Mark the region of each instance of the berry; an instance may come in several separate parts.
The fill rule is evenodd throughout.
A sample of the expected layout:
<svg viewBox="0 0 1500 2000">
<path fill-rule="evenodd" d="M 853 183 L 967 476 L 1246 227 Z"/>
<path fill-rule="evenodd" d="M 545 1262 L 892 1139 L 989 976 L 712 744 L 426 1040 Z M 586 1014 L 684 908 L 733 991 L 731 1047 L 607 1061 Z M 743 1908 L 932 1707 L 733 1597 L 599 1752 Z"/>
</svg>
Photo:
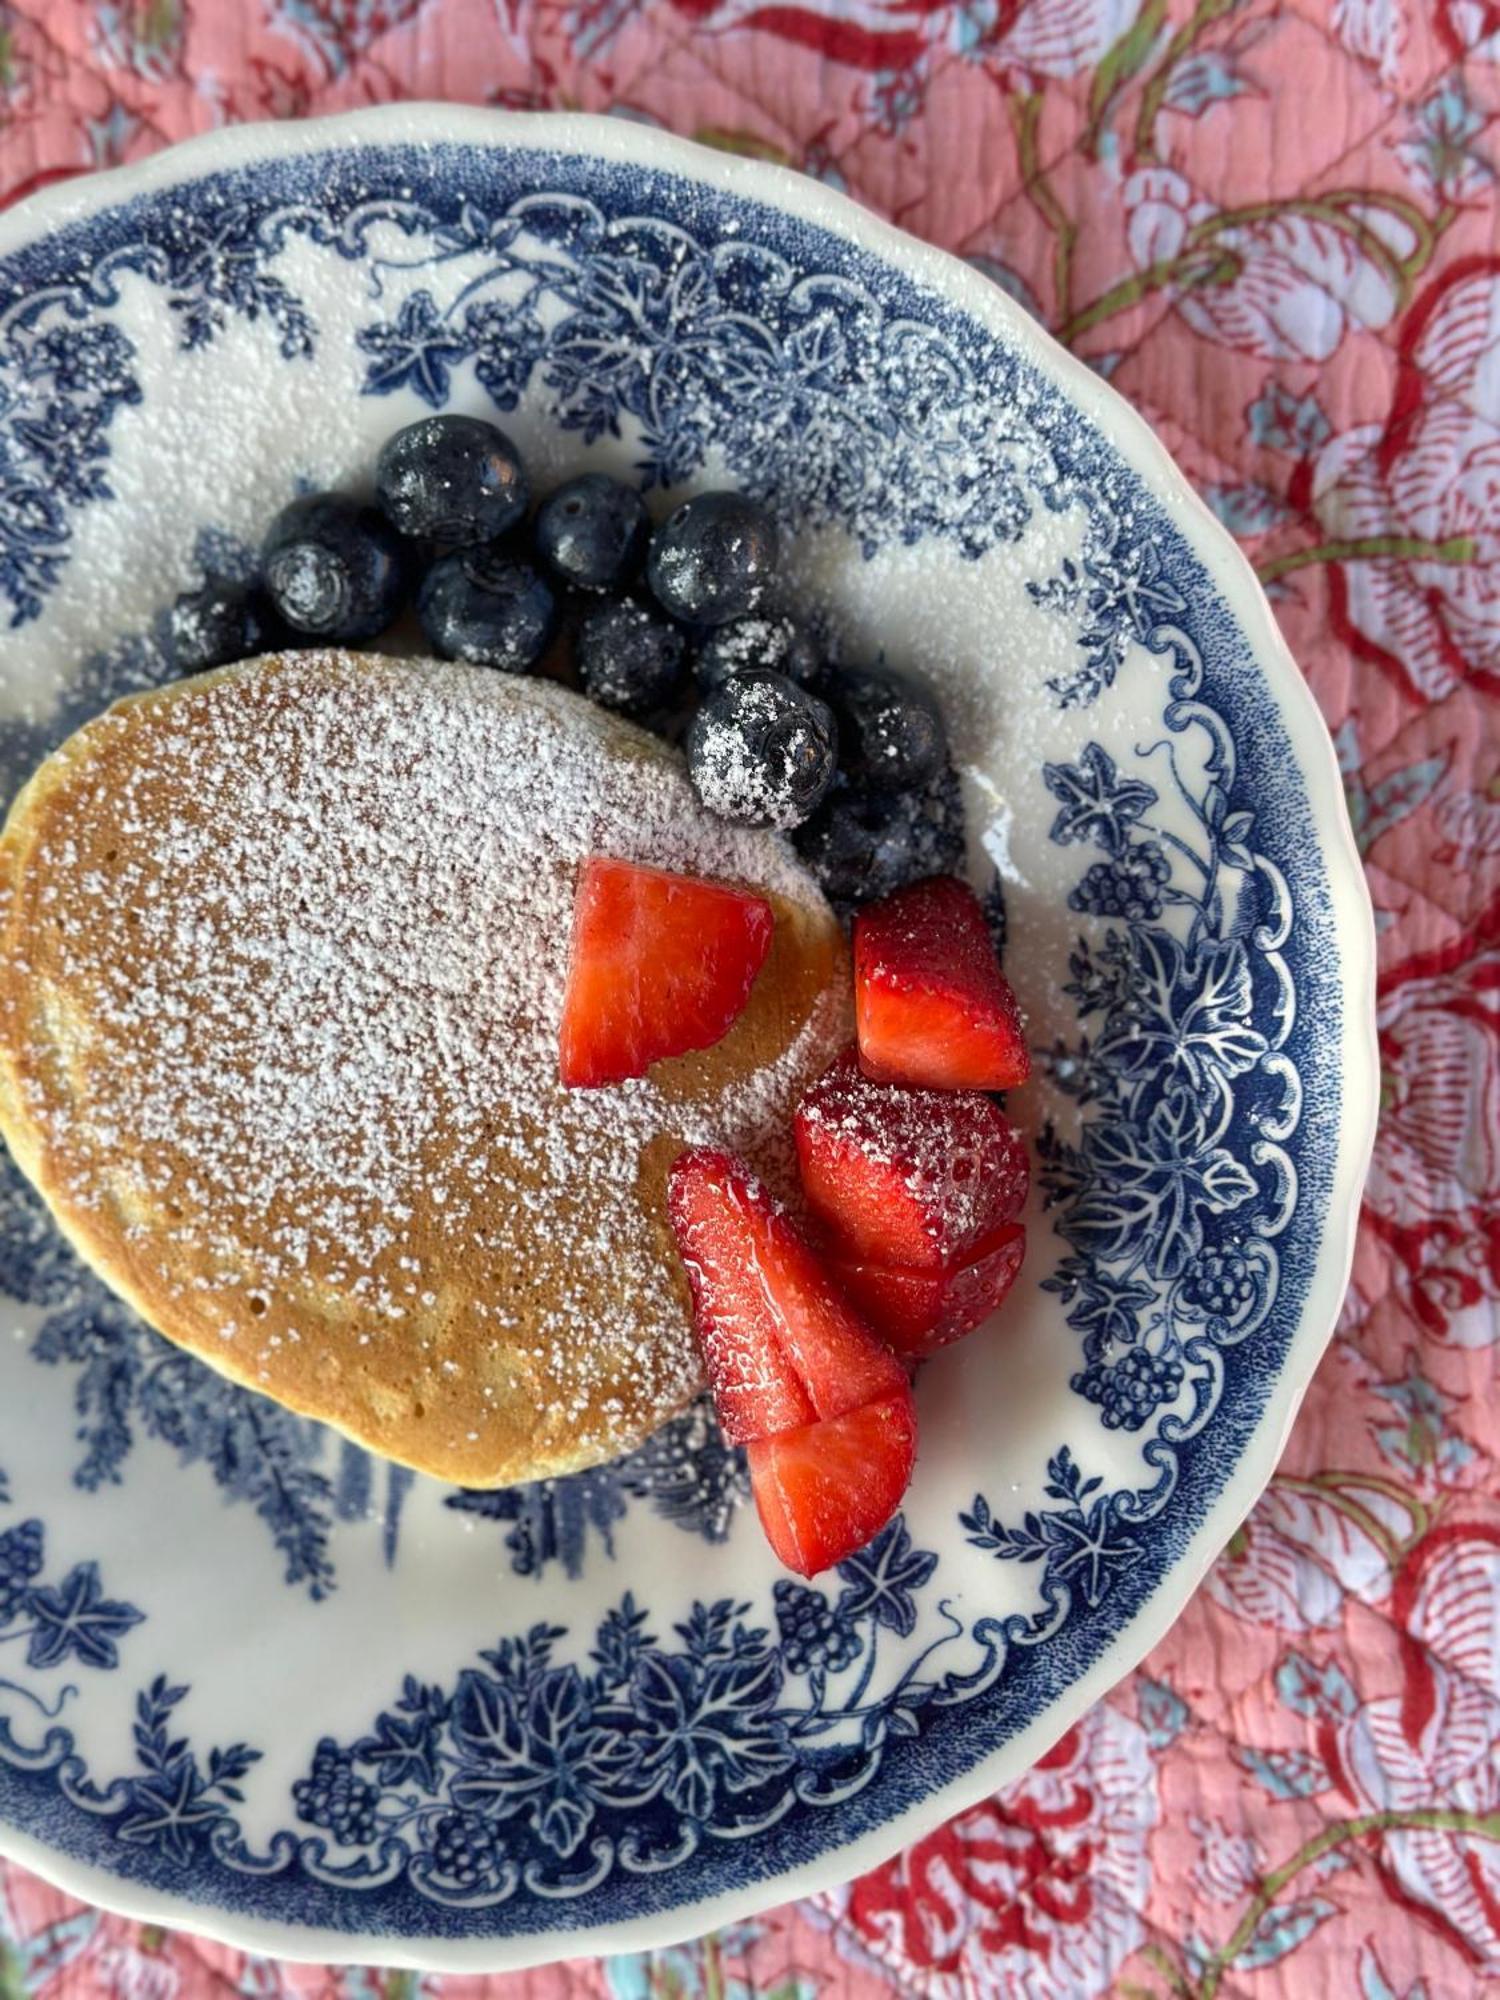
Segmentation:
<svg viewBox="0 0 1500 2000">
<path fill-rule="evenodd" d="M 810 1207 L 843 1259 L 942 1274 L 976 1254 L 978 1248 L 1019 1214 L 1029 1191 L 1029 1163 L 1022 1138 L 993 1099 L 980 1092 L 941 1092 L 877 1084 L 863 1074 L 852 1050 L 847 1052 L 806 1092 L 794 1116 L 794 1134 L 802 1182 Z"/>
<path fill-rule="evenodd" d="M 697 496 L 677 508 L 651 537 L 647 575 L 657 599 L 673 617 L 703 625 L 717 625 L 762 609 L 770 598 L 778 557 L 779 539 L 775 523 L 761 504 L 738 492 L 711 492 Z"/>
<path fill-rule="evenodd" d="M 861 1650 L 862 1641 L 856 1629 L 836 1613 L 833 1607 L 820 1592 L 782 1578 L 775 1583 L 773 1592 L 782 1659 L 787 1671 L 794 1674 L 822 1671 L 835 1674 L 851 1663 Z"/>
<path fill-rule="evenodd" d="M 695 663 L 695 678 L 702 693 L 712 693 L 734 676 L 754 669 L 778 673 L 805 687 L 813 687 L 821 672 L 821 660 L 813 641 L 789 619 L 783 617 L 749 616 L 730 621 L 711 630 L 703 641 Z"/>
<path fill-rule="evenodd" d="M 375 1837 L 378 1794 L 372 1785 L 354 1775 L 351 1756 L 340 1750 L 333 1739 L 324 1737 L 316 1748 L 310 1777 L 294 1783 L 293 1794 L 299 1816 L 308 1823 L 328 1829 L 339 1843 L 354 1846 L 367 1844 Z"/>
<path fill-rule="evenodd" d="M 709 1047 L 722 1039 L 742 1011 L 770 947 L 775 918 L 766 899 L 715 883 L 597 856 L 584 863 L 576 892 L 572 943 L 560 1034 L 560 1075 L 566 1087 L 594 1087 L 640 1076 L 656 1061 Z"/>
<path fill-rule="evenodd" d="M 169 642 L 173 664 L 179 673 L 188 675 L 230 665 L 274 649 L 285 637 L 284 629 L 264 593 L 256 585 L 212 575 L 196 590 L 179 595 L 169 615 Z"/>
<path fill-rule="evenodd" d="M 0 1534 L 0 1624 L 6 1623 L 15 1613 L 31 1581 L 41 1570 L 44 1557 L 44 1530 L 42 1522 L 36 1519 L 28 1519 Z"/>
<path fill-rule="evenodd" d="M 694 1326 L 725 1438 L 738 1444 L 837 1417 L 906 1388 L 905 1371 L 850 1309 L 796 1226 L 742 1163 L 714 1149 L 700 1148 L 679 1156 L 669 1177 L 668 1212 L 692 1290 Z"/>
<path fill-rule="evenodd" d="M 764 1530 L 775 1554 L 789 1569 L 808 1577 L 842 1561 L 867 1544 L 893 1516 L 909 1485 L 915 1461 L 917 1437 L 915 1408 L 908 1384 L 896 1392 L 841 1415 L 749 1443 L 747 1455 L 753 1493 Z"/>
<path fill-rule="evenodd" d="M 1208 1316 L 1232 1319 L 1255 1302 L 1256 1288 L 1250 1265 L 1242 1253 L 1234 1250 L 1216 1251 L 1202 1252 L 1184 1277 L 1181 1290 L 1183 1304 Z"/>
<path fill-rule="evenodd" d="M 509 673 L 526 673 L 539 663 L 552 639 L 558 618 L 552 589 L 529 565 L 511 558 L 492 544 L 481 548 L 458 550 L 437 560 L 427 572 L 418 593 L 417 612 L 423 630 L 439 657 L 490 666 Z"/>
<path fill-rule="evenodd" d="M 334 642 L 354 642 L 378 636 L 396 618 L 406 587 L 405 559 L 399 537 L 380 511 L 337 493 L 301 497 L 285 507 L 272 523 L 262 547 L 262 580 L 275 612 L 296 631 Z"/>
<path fill-rule="evenodd" d="M 947 764 L 947 738 L 941 710 L 930 691 L 912 678 L 883 666 L 842 668 L 828 677 L 823 689 L 838 723 L 840 767 L 855 788 L 870 792 L 905 792 L 930 782 Z"/>
<path fill-rule="evenodd" d="M 542 504 L 533 527 L 538 560 L 561 584 L 585 591 L 604 593 L 621 591 L 635 580 L 644 563 L 651 527 L 644 501 L 636 490 L 600 473 L 588 473 L 565 483 Z"/>
<path fill-rule="evenodd" d="M 424 418 L 403 428 L 386 441 L 376 465 L 376 492 L 380 507 L 394 527 L 408 537 L 462 545 L 479 545 L 505 534 L 523 517 L 528 503 L 528 486 L 521 459 L 511 440 L 494 425 L 477 417 L 450 414 Z"/>
<path fill-rule="evenodd" d="M 431 1853 L 434 1867 L 440 1875 L 464 1888 L 473 1888 L 491 1879 L 496 1872 L 498 1857 L 494 1828 L 479 1813 L 455 1812 L 441 1817 L 434 1828 Z"/>
<path fill-rule="evenodd" d="M 990 1316 L 1008 1293 L 1020 1268 L 1025 1248 L 1024 1227 L 1007 1223 L 966 1256 L 934 1272 L 898 1265 L 830 1258 L 830 1268 L 849 1298 L 883 1340 L 906 1359 L 917 1360 L 966 1335 Z"/>
<path fill-rule="evenodd" d="M 1100 1407 L 1104 1427 L 1140 1430 L 1161 1405 L 1174 1401 L 1181 1389 L 1184 1373 L 1181 1362 L 1172 1354 L 1152 1355 L 1142 1347 L 1132 1347 L 1117 1361 L 1108 1366 L 1096 1364 L 1072 1378 L 1072 1387 Z"/>
<path fill-rule="evenodd" d="M 961 786 L 951 766 L 920 791 L 899 795 L 869 795 L 856 792 L 839 779 L 821 809 L 797 831 L 794 844 L 805 865 L 835 905 L 844 911 L 888 895 L 910 882 L 936 874 L 961 872 L 965 864 L 967 844 Z"/>
<path fill-rule="evenodd" d="M 584 615 L 575 640 L 575 661 L 585 692 L 602 706 L 641 720 L 666 707 L 680 694 L 686 675 L 686 641 L 681 630 L 654 608 L 630 600 L 598 606 Z"/>
<path fill-rule="evenodd" d="M 831 712 L 823 702 L 783 676 L 758 670 L 735 676 L 705 699 L 689 725 L 686 749 L 690 777 L 702 803 L 725 819 L 751 826 L 791 829 L 805 821 L 827 793 L 836 770 L 836 733 Z"/>
<path fill-rule="evenodd" d="M 1163 889 L 1171 877 L 1171 865 L 1163 849 L 1154 842 L 1143 842 L 1131 847 L 1117 860 L 1096 863 L 1087 870 L 1081 883 L 1069 894 L 1069 906 L 1078 912 L 1137 923 L 1155 921 L 1164 907 Z"/>
<path fill-rule="evenodd" d="M 981 904 L 967 884 L 945 875 L 911 885 L 857 915 L 854 928 L 855 1013 L 861 1066 L 872 1078 L 939 1089 L 1004 1090 L 1026 1081 L 1031 1063 L 1015 997 L 998 964 Z"/>
</svg>

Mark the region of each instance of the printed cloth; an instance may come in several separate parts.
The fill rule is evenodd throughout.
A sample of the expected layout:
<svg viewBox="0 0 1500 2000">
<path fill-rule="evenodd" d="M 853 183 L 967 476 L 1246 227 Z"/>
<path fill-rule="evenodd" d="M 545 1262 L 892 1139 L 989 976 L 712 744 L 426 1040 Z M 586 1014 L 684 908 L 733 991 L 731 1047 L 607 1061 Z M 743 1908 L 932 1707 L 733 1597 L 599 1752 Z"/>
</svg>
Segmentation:
<svg viewBox="0 0 1500 2000">
<path fill-rule="evenodd" d="M 1326 1994 L 1383 2000 L 1500 1993 L 1500 1017 L 1500 7 L 1469 0 L 481 0 L 0 0 L 0 193 L 6 199 L 232 120 L 301 116 L 409 96 L 608 111 L 799 167 L 973 262 L 1038 314 L 1142 410 L 1256 565 L 1334 733 L 1378 914 L 1384 1117 L 1347 1308 L 1272 1486 L 1165 1644 L 1026 1778 L 851 1886 L 679 1949 L 481 1981 L 276 1965 L 79 1907 L 22 1870 L 0 1864 L 0 1997 L 261 1995 L 753 2000 L 901 1993 L 1053 2000 Z"/>
</svg>

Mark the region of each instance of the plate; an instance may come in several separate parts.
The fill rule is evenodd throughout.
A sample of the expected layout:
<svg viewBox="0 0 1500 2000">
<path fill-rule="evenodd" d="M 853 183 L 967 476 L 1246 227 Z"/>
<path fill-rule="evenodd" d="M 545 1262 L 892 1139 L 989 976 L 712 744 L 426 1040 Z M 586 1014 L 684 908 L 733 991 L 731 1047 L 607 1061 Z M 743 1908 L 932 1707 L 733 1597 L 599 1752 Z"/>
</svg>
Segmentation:
<svg viewBox="0 0 1500 2000">
<path fill-rule="evenodd" d="M 1248 568 L 1137 417 L 980 275 L 882 225 L 817 183 L 615 122 L 405 106 L 319 123 L 228 131 L 27 203 L 0 227 L 0 762 L 7 797 L 47 749 L 114 696 L 163 677 L 161 610 L 206 567 L 242 567 L 266 519 L 298 486 L 360 482 L 391 429 L 436 407 L 495 413 L 549 479 L 585 466 L 628 467 L 657 494 L 728 479 L 769 498 L 792 537 L 794 592 L 848 645 L 923 667 L 942 687 L 969 803 L 973 873 L 997 915 L 1040 1061 L 1016 1103 L 1040 1170 L 1027 1267 L 1000 1320 L 922 1375 L 922 1455 L 906 1509 L 868 1549 L 810 1587 L 779 1574 L 746 1503 L 743 1468 L 699 1410 L 617 1465 L 553 1484 L 476 1497 L 409 1476 L 225 1383 L 148 1332 L 76 1265 L 13 1172 L 0 1209 L 0 1283 L 9 1301 L 0 1383 L 0 1847 L 87 1899 L 276 1954 L 478 1969 L 664 1943 L 853 1875 L 1031 1765 L 1160 1637 L 1265 1481 L 1339 1307 L 1376 1108 L 1372 926 L 1329 741 Z"/>
</svg>

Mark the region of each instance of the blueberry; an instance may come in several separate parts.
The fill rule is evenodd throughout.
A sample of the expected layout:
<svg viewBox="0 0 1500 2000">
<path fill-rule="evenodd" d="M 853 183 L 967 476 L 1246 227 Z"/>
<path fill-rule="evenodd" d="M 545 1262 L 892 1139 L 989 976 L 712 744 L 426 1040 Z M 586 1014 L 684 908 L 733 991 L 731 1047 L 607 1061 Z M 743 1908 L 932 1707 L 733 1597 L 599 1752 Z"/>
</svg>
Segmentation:
<svg viewBox="0 0 1500 2000">
<path fill-rule="evenodd" d="M 528 565 L 491 546 L 456 551 L 435 561 L 422 581 L 416 607 L 424 633 L 440 657 L 490 666 L 512 673 L 526 673 L 540 661 L 554 635 L 557 619 L 556 601 L 549 585 Z"/>
<path fill-rule="evenodd" d="M 274 649 L 285 640 L 286 632 L 264 593 L 255 585 L 219 576 L 209 576 L 198 590 L 184 593 L 177 598 L 169 615 L 168 635 L 173 665 L 184 675 L 226 666 Z"/>
<path fill-rule="evenodd" d="M 746 825 L 787 829 L 798 826 L 817 808 L 833 781 L 836 768 L 836 727 L 828 706 L 784 676 L 755 669 L 732 678 L 705 699 L 689 725 L 686 747 L 690 776 L 702 802 L 722 817 Z"/>
<path fill-rule="evenodd" d="M 967 844 L 961 786 L 950 766 L 924 787 L 908 794 L 869 794 L 856 791 L 841 778 L 819 812 L 797 831 L 794 843 L 802 860 L 832 902 L 842 910 L 885 897 L 906 884 L 932 875 L 965 873 Z"/>
<path fill-rule="evenodd" d="M 404 554 L 397 534 L 379 511 L 338 493 L 307 496 L 291 502 L 272 523 L 262 547 L 262 580 L 275 611 L 296 631 L 331 641 L 357 641 L 375 637 L 391 623 L 400 608 L 406 582 Z"/>
<path fill-rule="evenodd" d="M 823 689 L 838 721 L 840 769 L 854 787 L 871 792 L 908 791 L 929 782 L 947 763 L 947 742 L 943 717 L 936 699 L 921 682 L 887 667 L 844 667 L 830 674 Z"/>
<path fill-rule="evenodd" d="M 704 493 L 678 507 L 652 536 L 648 565 L 649 583 L 660 604 L 674 617 L 704 625 L 717 625 L 763 608 L 771 595 L 778 555 L 778 535 L 774 521 L 761 505 L 739 492 Z"/>
<path fill-rule="evenodd" d="M 697 684 L 706 693 L 714 691 L 733 675 L 756 669 L 782 674 L 804 686 L 814 686 L 821 671 L 821 661 L 815 644 L 789 619 L 783 617 L 749 616 L 732 620 L 713 629 L 704 640 L 694 665 Z"/>
<path fill-rule="evenodd" d="M 637 491 L 605 475 L 591 472 L 574 479 L 557 489 L 541 506 L 534 527 L 536 553 L 541 563 L 560 582 L 581 590 L 602 593 L 621 591 L 635 580 L 644 562 L 651 527 L 645 504 Z"/>
<path fill-rule="evenodd" d="M 584 616 L 577 631 L 574 658 L 585 692 L 602 706 L 641 720 L 668 706 L 681 691 L 685 678 L 686 639 L 682 631 L 655 608 L 628 600 L 595 607 Z"/>
<path fill-rule="evenodd" d="M 524 516 L 530 496 L 521 459 L 512 441 L 492 423 L 462 415 L 440 415 L 419 420 L 394 434 L 383 447 L 376 468 L 376 496 L 389 521 L 405 536 L 467 546 L 488 542 L 507 532 Z"/>
</svg>

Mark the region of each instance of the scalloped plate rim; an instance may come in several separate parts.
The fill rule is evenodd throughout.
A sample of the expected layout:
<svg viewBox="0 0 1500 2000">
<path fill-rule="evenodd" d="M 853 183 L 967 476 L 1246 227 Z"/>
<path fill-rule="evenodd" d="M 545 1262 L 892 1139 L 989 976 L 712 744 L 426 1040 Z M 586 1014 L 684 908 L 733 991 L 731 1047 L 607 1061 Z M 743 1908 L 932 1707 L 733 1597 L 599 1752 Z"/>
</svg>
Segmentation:
<svg viewBox="0 0 1500 2000">
<path fill-rule="evenodd" d="M 1359 1058 L 1343 1095 L 1339 1143 L 1318 1264 L 1289 1354 L 1230 1479 L 1172 1574 L 1105 1653 L 1038 1717 L 969 1769 L 869 1831 L 777 1876 L 621 1923 L 493 1938 L 412 1940 L 298 1927 L 209 1907 L 108 1874 L 0 1821 L 0 1851 L 68 1893 L 129 1918 L 184 1929 L 232 1947 L 307 1963 L 340 1962 L 468 1974 L 516 1971 L 574 1956 L 661 1949 L 790 1900 L 829 1890 L 861 1874 L 1026 1771 L 1162 1639 L 1267 1485 L 1338 1316 L 1352 1266 L 1361 1193 L 1373 1148 L 1378 1106 L 1374 918 L 1330 735 L 1246 556 L 1186 481 L 1144 417 L 996 286 L 958 258 L 881 220 L 848 197 L 787 167 L 717 151 L 648 127 L 595 114 L 514 111 L 416 101 L 285 123 L 250 123 L 182 141 L 145 160 L 41 189 L 0 218 L 0 257 L 86 217 L 209 174 L 282 158 L 364 146 L 440 144 L 546 150 L 661 171 L 775 208 L 853 242 L 1005 335 L 1079 406 L 1164 504 L 1227 600 L 1276 697 L 1283 721 L 1306 762 L 1309 810 L 1318 829 L 1345 966 L 1346 1042 Z"/>
</svg>

